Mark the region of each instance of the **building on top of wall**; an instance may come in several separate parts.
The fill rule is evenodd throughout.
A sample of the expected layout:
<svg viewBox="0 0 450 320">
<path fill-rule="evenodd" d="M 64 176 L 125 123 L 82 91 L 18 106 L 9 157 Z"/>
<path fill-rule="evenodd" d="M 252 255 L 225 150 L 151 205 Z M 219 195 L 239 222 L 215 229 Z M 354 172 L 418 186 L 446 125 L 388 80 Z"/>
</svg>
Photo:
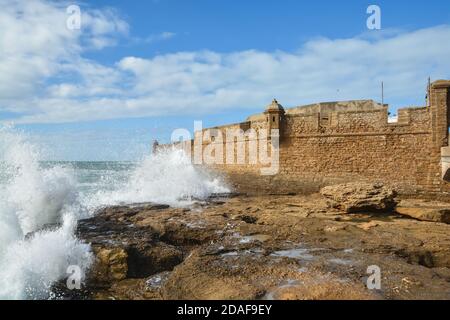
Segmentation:
<svg viewBox="0 0 450 320">
<path fill-rule="evenodd" d="M 345 111 L 349 112 L 354 111 L 361 111 L 384 110 L 388 105 L 383 105 L 372 100 L 351 100 L 349 101 L 323 102 L 314 104 L 299 106 L 291 108 L 285 109 L 280 105 L 284 110 L 286 115 L 307 114 L 315 114 L 319 113 L 323 115 L 327 115 L 331 112 Z M 247 121 L 259 121 L 264 119 L 264 113 L 252 115 L 247 118 Z M 269 107 L 271 107 L 275 103 L 279 105 L 278 101 L 275 99 Z"/>
</svg>

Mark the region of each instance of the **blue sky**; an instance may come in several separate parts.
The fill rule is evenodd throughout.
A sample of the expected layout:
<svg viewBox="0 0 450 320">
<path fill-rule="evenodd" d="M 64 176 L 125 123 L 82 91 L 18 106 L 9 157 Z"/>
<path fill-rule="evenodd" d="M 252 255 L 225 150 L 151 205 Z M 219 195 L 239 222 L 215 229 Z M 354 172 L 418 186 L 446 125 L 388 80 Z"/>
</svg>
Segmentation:
<svg viewBox="0 0 450 320">
<path fill-rule="evenodd" d="M 283 50 L 291 51 L 299 48 L 302 43 L 315 37 L 348 38 L 366 32 L 367 7 L 372 4 L 381 6 L 383 29 L 398 28 L 412 30 L 441 24 L 450 23 L 450 3 L 445 0 L 418 1 L 402 0 L 373 1 L 357 0 L 338 1 L 334 0 L 315 1 L 297 0 L 172 0 L 140 1 L 114 1 L 104 0 L 88 2 L 100 6 L 111 6 L 117 8 L 130 23 L 133 35 L 144 38 L 151 34 L 169 31 L 178 34 L 172 41 L 160 42 L 155 46 L 139 45 L 130 48 L 122 47 L 110 49 L 102 58 L 113 62 L 126 55 L 135 55 L 150 56 L 160 53 L 206 49 L 223 52 L 230 52 L 238 50 L 257 49 L 266 51 Z"/>
<path fill-rule="evenodd" d="M 132 160 L 149 150 L 152 138 L 167 142 L 173 130 L 180 127 L 192 129 L 194 120 L 203 120 L 205 126 L 242 121 L 250 114 L 262 111 L 274 96 L 286 107 L 321 101 L 356 99 L 362 98 L 380 100 L 379 83 L 386 81 L 386 99 L 394 113 L 399 106 L 423 105 L 427 77 L 450 79 L 450 2 L 446 0 L 416 1 L 397 0 L 383 1 L 215 0 L 174 0 L 128 1 L 108 0 L 59 2 L 47 0 L 0 0 L 3 9 L 0 13 L 0 122 L 13 123 L 47 148 L 49 158 L 59 160 Z M 79 4 L 82 14 L 80 31 L 67 30 L 65 23 L 68 16 L 65 10 L 69 4 Z M 372 4 L 381 6 L 382 30 L 368 30 L 366 8 Z"/>
</svg>

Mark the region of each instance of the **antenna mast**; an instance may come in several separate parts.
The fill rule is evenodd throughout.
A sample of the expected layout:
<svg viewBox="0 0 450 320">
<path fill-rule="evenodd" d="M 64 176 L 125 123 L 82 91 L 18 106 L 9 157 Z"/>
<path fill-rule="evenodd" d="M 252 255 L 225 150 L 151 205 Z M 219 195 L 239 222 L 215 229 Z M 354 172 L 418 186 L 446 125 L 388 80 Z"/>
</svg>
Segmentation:
<svg viewBox="0 0 450 320">
<path fill-rule="evenodd" d="M 426 104 L 427 102 L 427 107 L 430 107 L 431 105 L 431 99 L 430 101 L 431 97 L 430 95 L 431 93 L 431 77 L 428 77 L 428 81 L 427 94 L 427 99 Z"/>
</svg>

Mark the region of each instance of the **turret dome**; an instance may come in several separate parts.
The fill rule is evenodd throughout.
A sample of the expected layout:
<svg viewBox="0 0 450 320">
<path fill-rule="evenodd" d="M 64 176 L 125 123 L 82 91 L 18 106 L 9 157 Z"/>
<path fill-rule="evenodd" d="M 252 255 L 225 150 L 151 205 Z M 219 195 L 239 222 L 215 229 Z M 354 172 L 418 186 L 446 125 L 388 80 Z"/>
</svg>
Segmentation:
<svg viewBox="0 0 450 320">
<path fill-rule="evenodd" d="M 272 103 L 266 108 L 265 112 L 268 113 L 273 113 L 275 112 L 284 113 L 285 111 L 282 105 L 278 103 L 279 102 L 275 99 L 273 99 Z"/>
</svg>

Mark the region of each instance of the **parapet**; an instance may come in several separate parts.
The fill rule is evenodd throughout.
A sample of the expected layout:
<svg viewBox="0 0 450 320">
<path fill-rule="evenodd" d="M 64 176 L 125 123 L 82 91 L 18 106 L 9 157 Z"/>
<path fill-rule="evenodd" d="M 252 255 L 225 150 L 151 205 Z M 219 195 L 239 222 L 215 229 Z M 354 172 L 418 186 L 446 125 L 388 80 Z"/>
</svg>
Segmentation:
<svg viewBox="0 0 450 320">
<path fill-rule="evenodd" d="M 310 115 L 317 114 L 326 115 L 333 112 L 337 112 L 378 111 L 385 110 L 386 106 L 378 103 L 372 100 L 351 100 L 348 101 L 325 102 L 307 105 L 300 106 L 292 108 L 286 109 L 285 112 L 286 116 L 293 115 Z M 260 121 L 264 121 L 265 118 L 263 113 L 259 113 L 251 116 L 247 118 L 247 121 L 251 121 L 253 122 Z"/>
<path fill-rule="evenodd" d="M 287 111 L 287 114 L 293 115 L 298 114 L 312 114 L 319 113 L 325 115 L 334 112 L 346 112 L 367 111 L 371 111 L 384 110 L 385 106 L 376 102 L 372 100 L 350 100 L 352 101 L 347 101 L 325 102 L 292 108 Z"/>
<path fill-rule="evenodd" d="M 449 88 L 450 88 L 450 80 L 437 80 L 431 84 L 432 89 Z"/>
</svg>

